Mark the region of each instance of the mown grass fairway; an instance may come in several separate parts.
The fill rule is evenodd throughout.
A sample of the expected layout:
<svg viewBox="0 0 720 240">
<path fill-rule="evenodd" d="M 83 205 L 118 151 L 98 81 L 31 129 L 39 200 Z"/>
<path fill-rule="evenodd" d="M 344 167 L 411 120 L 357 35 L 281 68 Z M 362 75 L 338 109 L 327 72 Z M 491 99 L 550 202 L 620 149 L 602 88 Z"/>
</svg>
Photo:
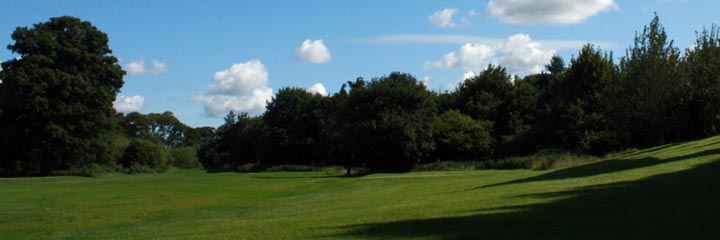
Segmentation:
<svg viewBox="0 0 720 240">
<path fill-rule="evenodd" d="M 431 172 L 398 174 L 377 174 L 354 178 L 330 177 L 321 172 L 240 174 L 236 173 L 209 174 L 198 170 L 175 170 L 165 174 L 151 175 L 118 175 L 94 178 L 80 177 L 56 177 L 0 179 L 0 239 L 343 239 L 382 239 L 386 238 L 439 239 L 629 239 L 720 239 L 720 160 L 720 138 L 716 137 L 688 143 L 668 145 L 642 151 L 619 158 L 577 167 L 547 171 L 514 170 L 510 171 Z"/>
</svg>

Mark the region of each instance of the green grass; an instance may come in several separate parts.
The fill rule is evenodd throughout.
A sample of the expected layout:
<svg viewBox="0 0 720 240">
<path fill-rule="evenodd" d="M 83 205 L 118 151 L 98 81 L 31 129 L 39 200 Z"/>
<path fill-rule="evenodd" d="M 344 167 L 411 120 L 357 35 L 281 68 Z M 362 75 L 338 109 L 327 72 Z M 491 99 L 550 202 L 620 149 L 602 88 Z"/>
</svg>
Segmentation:
<svg viewBox="0 0 720 240">
<path fill-rule="evenodd" d="M 656 147 L 616 158 L 555 170 L 497 170 L 434 172 L 417 172 L 402 174 L 375 174 L 354 178 L 332 177 L 323 172 L 207 173 L 197 170 L 178 170 L 156 175 L 112 175 L 100 177 L 56 177 L 0 179 L 0 239 L 559 239 L 720 239 L 720 137 Z"/>
</svg>

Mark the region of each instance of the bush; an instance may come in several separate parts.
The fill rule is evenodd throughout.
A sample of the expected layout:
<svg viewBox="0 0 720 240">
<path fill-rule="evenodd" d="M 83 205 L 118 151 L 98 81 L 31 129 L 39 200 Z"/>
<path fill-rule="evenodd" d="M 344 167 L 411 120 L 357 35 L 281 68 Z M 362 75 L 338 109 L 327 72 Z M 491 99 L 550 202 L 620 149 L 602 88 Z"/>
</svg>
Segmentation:
<svg viewBox="0 0 720 240">
<path fill-rule="evenodd" d="M 559 168 L 563 168 L 577 166 L 601 160 L 600 158 L 593 156 L 560 151 L 558 150 L 545 150 L 531 155 L 518 157 L 511 157 L 492 161 L 482 162 L 479 168 L 488 169 L 522 169 L 543 170 Z"/>
<path fill-rule="evenodd" d="M 268 172 L 308 172 L 317 171 L 321 170 L 319 168 L 307 165 L 278 165 L 266 169 L 263 171 Z"/>
<path fill-rule="evenodd" d="M 265 170 L 266 168 L 266 166 L 262 164 L 254 163 L 245 163 L 247 164 L 243 164 L 237 167 L 237 171 L 242 173 L 253 172 L 261 172 Z"/>
<path fill-rule="evenodd" d="M 125 150 L 121 159 L 120 163 L 129 173 L 150 172 L 163 172 L 167 171 L 169 167 L 167 154 L 165 148 L 155 143 L 146 140 L 138 139 L 133 139 Z"/>
<path fill-rule="evenodd" d="M 130 139 L 122 135 L 114 135 L 111 139 L 109 150 L 110 150 L 110 155 L 112 164 L 118 164 L 121 160 L 125 151 L 125 149 L 129 146 L 130 142 Z"/>
<path fill-rule="evenodd" d="M 479 161 L 439 161 L 434 163 L 420 164 L 415 167 L 414 171 L 470 171 L 480 169 L 483 163 Z"/>
<path fill-rule="evenodd" d="M 200 166 L 197 155 L 197 149 L 194 147 L 182 147 L 178 148 L 173 148 L 169 150 L 169 154 L 171 159 L 172 165 L 178 168 L 186 168 L 188 169 L 199 168 Z"/>
<path fill-rule="evenodd" d="M 492 122 L 475 120 L 470 117 L 455 110 L 451 110 L 439 115 L 435 124 L 434 133 L 435 142 L 437 146 L 436 153 L 438 157 L 443 159 L 468 160 L 481 160 L 490 156 L 491 151 L 494 140 L 490 134 L 493 124 Z"/>
</svg>

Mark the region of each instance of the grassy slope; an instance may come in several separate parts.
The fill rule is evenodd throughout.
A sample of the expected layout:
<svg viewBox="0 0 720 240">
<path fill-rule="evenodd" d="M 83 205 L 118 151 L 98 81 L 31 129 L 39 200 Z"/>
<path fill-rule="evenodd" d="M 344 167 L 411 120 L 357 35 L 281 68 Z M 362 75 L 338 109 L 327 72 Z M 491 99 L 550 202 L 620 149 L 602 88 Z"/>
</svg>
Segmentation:
<svg viewBox="0 0 720 240">
<path fill-rule="evenodd" d="M 100 178 L 64 177 L 0 179 L 0 239 L 125 239 L 130 238 L 153 239 L 336 239 L 382 239 L 386 238 L 449 239 L 483 238 L 490 239 L 614 239 L 619 238 L 720 239 L 720 160 L 720 136 L 693 142 L 662 146 L 615 159 L 577 167 L 548 171 L 514 170 L 508 171 L 436 172 L 397 174 L 378 174 L 355 178 L 328 177 L 319 172 L 242 174 L 230 173 L 209 174 L 195 170 L 178 170 L 158 175 L 109 176 Z"/>
</svg>

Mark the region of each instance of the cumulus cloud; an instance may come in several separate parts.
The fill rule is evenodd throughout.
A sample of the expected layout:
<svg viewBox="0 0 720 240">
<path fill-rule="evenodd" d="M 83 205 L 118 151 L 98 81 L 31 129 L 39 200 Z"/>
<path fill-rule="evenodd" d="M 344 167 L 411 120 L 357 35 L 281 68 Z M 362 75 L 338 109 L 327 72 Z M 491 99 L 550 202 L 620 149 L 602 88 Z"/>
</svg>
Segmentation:
<svg viewBox="0 0 720 240">
<path fill-rule="evenodd" d="M 158 75 L 163 74 L 167 72 L 167 64 L 166 62 L 162 62 L 157 60 L 153 60 L 152 73 L 156 75 Z"/>
<path fill-rule="evenodd" d="M 532 41 L 529 35 L 523 34 L 517 34 L 510 37 L 504 42 L 495 45 L 477 44 L 466 43 L 461 47 L 459 51 L 454 51 L 444 55 L 442 59 L 438 61 L 430 62 L 425 63 L 426 68 L 437 69 L 452 69 L 461 68 L 468 72 L 479 72 L 486 68 L 488 64 L 492 64 L 501 65 L 507 68 L 510 72 L 522 74 L 536 73 L 542 71 L 543 67 L 556 52 L 556 50 L 551 48 L 545 47 L 540 43 Z"/>
<path fill-rule="evenodd" d="M 487 14 L 504 22 L 515 24 L 537 24 L 541 23 L 552 24 L 573 24 L 582 22 L 588 18 L 599 13 L 619 9 L 614 0 L 546 0 L 542 1 L 532 0 L 490 0 L 487 5 Z"/>
<path fill-rule="evenodd" d="M 264 111 L 267 101 L 270 101 L 273 95 L 272 89 L 267 87 L 262 87 L 260 88 L 254 89 L 245 95 L 241 95 L 237 96 L 233 95 L 224 95 L 220 94 L 216 95 L 202 95 L 193 97 L 191 100 L 202 103 L 205 107 L 205 111 L 208 115 L 216 117 L 224 117 L 228 112 L 232 111 L 237 113 L 241 112 L 254 113 L 259 113 Z"/>
<path fill-rule="evenodd" d="M 125 65 L 124 70 L 130 75 L 141 75 L 145 73 L 146 73 L 147 69 L 146 70 L 144 60 L 139 61 L 134 61 L 129 63 Z"/>
<path fill-rule="evenodd" d="M 205 95 L 195 96 L 191 100 L 202 103 L 205 107 L 205 111 L 209 116 L 222 117 L 231 111 L 236 112 L 259 113 L 265 109 L 267 101 L 270 101 L 273 95 L 273 90 L 267 86 L 269 79 L 267 70 L 260 60 L 253 60 L 249 62 L 233 64 L 230 68 L 214 73 L 213 82 L 208 87 L 208 91 Z"/>
<path fill-rule="evenodd" d="M 453 20 L 453 15 L 455 15 L 458 11 L 459 10 L 453 8 L 453 9 L 446 8 L 444 9 L 436 12 L 429 16 L 428 19 L 432 25 L 438 28 L 449 28 L 457 26 Z"/>
<path fill-rule="evenodd" d="M 495 51 L 490 46 L 482 44 L 472 44 L 468 43 L 463 45 L 458 52 L 453 51 L 447 54 L 439 61 L 426 63 L 427 67 L 438 69 L 447 69 L 460 68 L 460 67 L 471 70 L 478 70 L 483 68 L 490 62 L 491 58 L 495 55 Z"/>
<path fill-rule="evenodd" d="M 310 63 L 320 64 L 329 62 L 331 59 L 331 55 L 329 50 L 324 44 L 322 39 L 316 40 L 307 39 L 302 43 L 300 47 L 297 51 L 297 55 L 302 61 Z"/>
<path fill-rule="evenodd" d="M 468 71 L 464 73 L 460 81 L 463 81 L 467 79 L 472 78 L 476 76 L 475 72 L 471 71 Z"/>
<path fill-rule="evenodd" d="M 230 95 L 239 94 L 266 86 L 269 78 L 268 73 L 264 65 L 258 59 L 243 63 L 234 64 L 228 69 L 219 71 L 214 74 L 213 81 L 209 88 L 211 93 L 218 94 L 223 94 Z"/>
<path fill-rule="evenodd" d="M 543 48 L 540 43 L 533 42 L 529 35 L 523 34 L 517 34 L 510 37 L 506 43 L 500 46 L 500 51 L 504 53 L 504 55 L 500 60 L 500 65 L 507 67 L 510 72 L 523 73 L 538 73 L 542 71 L 544 67 L 544 65 L 548 63 L 552 56 L 556 54 L 556 49 L 551 49 Z"/>
<path fill-rule="evenodd" d="M 122 96 L 122 95 L 117 97 L 112 106 L 119 112 L 127 113 L 134 112 L 138 112 L 143 109 L 144 105 L 144 97 L 138 95 L 132 96 Z"/>
<path fill-rule="evenodd" d="M 129 63 L 125 65 L 123 69 L 130 75 L 143 75 L 148 72 L 148 69 L 145 64 L 145 60 L 134 61 Z M 149 70 L 153 75 L 159 75 L 163 74 L 167 72 L 167 63 L 156 60 L 153 59 L 152 66 Z"/>
<path fill-rule="evenodd" d="M 319 83 L 317 83 L 306 89 L 309 92 L 313 94 L 318 94 L 323 96 L 327 96 L 328 95 L 326 89 L 323 84 Z"/>
</svg>

